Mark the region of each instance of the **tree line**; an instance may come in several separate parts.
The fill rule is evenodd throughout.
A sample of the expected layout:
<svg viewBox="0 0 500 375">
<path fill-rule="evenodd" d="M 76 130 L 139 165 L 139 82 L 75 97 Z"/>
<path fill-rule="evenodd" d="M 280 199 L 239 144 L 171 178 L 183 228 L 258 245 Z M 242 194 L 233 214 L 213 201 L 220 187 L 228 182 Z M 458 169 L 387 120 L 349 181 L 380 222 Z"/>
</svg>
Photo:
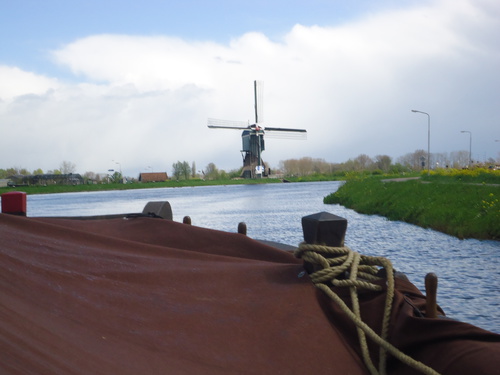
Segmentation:
<svg viewBox="0 0 500 375">
<path fill-rule="evenodd" d="M 222 180 L 234 178 L 241 176 L 241 168 L 233 170 L 227 172 L 218 168 L 214 163 L 210 163 L 203 169 L 197 171 L 195 162 L 190 166 L 187 161 L 178 161 L 172 165 L 172 178 L 177 180 L 184 179 L 197 178 L 213 180 Z"/>
<path fill-rule="evenodd" d="M 427 168 L 427 152 L 423 150 L 417 150 L 397 158 L 395 162 L 389 155 L 377 155 L 373 158 L 365 154 L 361 154 L 354 158 L 341 163 L 332 163 L 319 158 L 303 157 L 299 159 L 289 159 L 281 161 L 277 169 L 271 169 L 271 174 L 282 177 L 293 176 L 299 177 L 313 174 L 334 175 L 342 174 L 346 172 L 366 172 L 395 174 L 422 170 Z M 178 161 L 172 165 L 172 176 L 175 180 L 194 178 L 201 178 L 214 180 L 234 178 L 241 176 L 241 168 L 227 172 L 223 170 L 219 170 L 214 163 L 209 163 L 204 170 L 197 171 L 194 161 L 191 165 L 186 161 Z M 461 168 L 469 166 L 469 153 L 465 151 L 456 151 L 449 153 L 430 153 L 430 165 L 432 169 L 441 168 Z M 486 164 L 495 164 L 495 159 L 489 159 Z M 472 166 L 481 164 L 473 161 Z"/>
<path fill-rule="evenodd" d="M 456 151 L 449 153 L 431 153 L 429 162 L 427 152 L 423 150 L 417 150 L 399 157 L 394 161 L 389 155 L 378 155 L 373 158 L 365 154 L 361 154 L 354 158 L 341 163 L 331 163 L 327 162 L 323 159 L 317 159 L 306 157 L 299 159 L 291 159 L 280 162 L 280 169 L 285 176 L 304 176 L 316 173 L 325 175 L 349 172 L 360 172 L 385 173 L 396 174 L 404 172 L 412 172 L 426 169 L 430 162 L 430 169 L 449 168 L 459 169 L 467 167 L 485 166 L 493 165 L 497 162 L 491 158 L 484 163 L 473 160 L 469 160 L 469 153 L 466 151 Z"/>
<path fill-rule="evenodd" d="M 74 163 L 67 161 L 63 161 L 58 169 L 49 170 L 45 172 L 41 168 L 36 169 L 32 172 L 28 171 L 26 168 L 12 167 L 5 169 L 0 168 L 0 178 L 2 179 L 18 175 L 26 176 L 31 175 L 52 174 L 56 175 L 65 174 L 75 173 L 76 169 L 76 165 Z"/>
<path fill-rule="evenodd" d="M 417 150 L 397 158 L 395 162 L 389 155 L 378 155 L 371 157 L 365 154 L 361 154 L 354 158 L 341 163 L 332 163 L 319 158 L 303 157 L 299 159 L 289 159 L 280 161 L 278 168 L 271 170 L 271 174 L 282 177 L 293 176 L 299 177 L 313 174 L 336 175 L 347 172 L 358 172 L 365 171 L 375 173 L 389 173 L 394 174 L 422 170 L 427 168 L 427 152 L 423 150 Z M 221 180 L 239 177 L 241 173 L 241 168 L 227 172 L 219 169 L 214 163 L 209 163 L 203 170 L 197 170 L 195 162 L 179 161 L 173 163 L 171 177 L 177 180 L 197 178 L 215 180 Z M 443 168 L 462 168 L 481 164 L 476 161 L 469 161 L 469 153 L 465 151 L 455 151 L 450 153 L 431 153 L 430 158 L 430 169 Z M 102 175 L 92 172 L 86 172 L 81 176 L 86 180 L 91 180 L 99 182 L 118 182 L 123 180 L 121 173 L 114 171 L 114 173 Z M 12 168 L 0 169 L 0 179 L 6 178 L 17 175 L 34 175 L 45 174 L 40 168 L 31 173 L 26 168 Z M 58 169 L 48 170 L 46 174 L 64 174 L 75 173 L 77 167 L 73 162 L 63 161 Z M 485 164 L 490 165 L 495 164 L 495 160 L 491 158 Z"/>
</svg>

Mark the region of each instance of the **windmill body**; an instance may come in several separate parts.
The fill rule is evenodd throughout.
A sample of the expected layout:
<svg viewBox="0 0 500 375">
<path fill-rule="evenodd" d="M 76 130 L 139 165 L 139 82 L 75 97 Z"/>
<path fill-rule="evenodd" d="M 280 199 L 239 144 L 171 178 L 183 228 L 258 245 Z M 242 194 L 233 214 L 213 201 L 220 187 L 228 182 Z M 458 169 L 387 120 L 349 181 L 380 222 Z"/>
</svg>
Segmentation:
<svg viewBox="0 0 500 375">
<path fill-rule="evenodd" d="M 269 172 L 269 169 L 262 159 L 261 154 L 265 149 L 264 134 L 264 129 L 256 127 L 255 129 L 244 130 L 242 133 L 242 148 L 241 152 L 243 157 L 243 166 L 242 177 L 247 178 L 253 178 L 261 176 L 268 176 Z"/>
<path fill-rule="evenodd" d="M 220 120 L 208 118 L 208 128 L 229 129 L 243 130 L 241 135 L 242 139 L 242 147 L 241 151 L 243 159 L 243 167 L 241 177 L 246 178 L 256 178 L 267 177 L 270 173 L 270 169 L 262 159 L 261 155 L 265 148 L 264 136 L 265 132 L 273 132 L 291 134 L 295 134 L 299 136 L 294 138 L 304 139 L 307 133 L 305 129 L 298 129 L 265 127 L 261 124 L 263 119 L 262 112 L 262 85 L 259 81 L 254 81 L 255 105 L 255 124 L 249 125 L 243 122 Z"/>
</svg>

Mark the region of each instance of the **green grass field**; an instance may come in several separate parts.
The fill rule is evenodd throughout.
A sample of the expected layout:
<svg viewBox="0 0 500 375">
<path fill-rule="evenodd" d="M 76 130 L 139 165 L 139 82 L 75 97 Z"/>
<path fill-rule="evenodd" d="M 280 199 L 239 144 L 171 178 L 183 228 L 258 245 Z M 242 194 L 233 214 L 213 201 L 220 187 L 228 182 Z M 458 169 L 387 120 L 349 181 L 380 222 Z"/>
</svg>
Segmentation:
<svg viewBox="0 0 500 375">
<path fill-rule="evenodd" d="M 180 181 L 171 180 L 163 182 L 139 183 L 140 182 L 124 184 L 118 183 L 94 184 L 70 185 L 26 186 L 8 187 L 0 188 L 0 194 L 11 191 L 20 191 L 29 194 L 46 194 L 72 192 L 105 191 L 108 190 L 125 190 L 134 189 L 157 188 L 171 188 L 180 187 L 203 186 L 220 185 L 243 184 L 274 183 L 278 183 L 283 182 L 279 179 L 260 179 L 250 180 L 236 179 L 214 180 L 188 179 L 190 180 L 178 180 Z"/>
<path fill-rule="evenodd" d="M 488 177 L 489 184 L 483 183 L 484 176 L 468 177 L 465 182 L 457 175 L 453 176 L 437 175 L 428 177 L 424 180 L 412 180 L 400 182 L 384 182 L 380 179 L 370 178 L 355 178 L 348 181 L 336 192 L 324 198 L 324 202 L 331 204 L 337 203 L 365 214 L 375 214 L 384 216 L 391 220 L 398 220 L 437 230 L 461 238 L 471 238 L 500 240 L 500 185 L 494 185 L 499 182 L 500 174 L 494 174 Z"/>
</svg>

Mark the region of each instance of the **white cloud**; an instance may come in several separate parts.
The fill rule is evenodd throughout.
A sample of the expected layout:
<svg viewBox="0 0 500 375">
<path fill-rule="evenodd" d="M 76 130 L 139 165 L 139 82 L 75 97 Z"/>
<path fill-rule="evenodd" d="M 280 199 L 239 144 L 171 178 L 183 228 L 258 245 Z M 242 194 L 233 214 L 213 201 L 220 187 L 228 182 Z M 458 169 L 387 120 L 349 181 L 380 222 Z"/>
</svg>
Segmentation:
<svg viewBox="0 0 500 375">
<path fill-rule="evenodd" d="M 1 79 L 0 90 L 0 100 L 8 100 L 21 95 L 31 95 L 29 94 L 37 95 L 46 93 L 49 90 L 58 88 L 62 85 L 55 79 L 42 76 L 29 72 L 24 71 L 16 67 L 0 65 L 0 75 Z"/>
<path fill-rule="evenodd" d="M 241 164 L 239 132 L 206 129 L 206 118 L 212 117 L 244 121 L 253 119 L 253 79 L 264 80 L 265 121 L 269 125 L 308 129 L 308 141 L 268 139 L 263 157 L 275 167 L 282 159 L 312 156 L 338 163 L 362 153 L 371 155 L 386 154 L 396 157 L 427 145 L 426 119 L 409 112 L 413 108 L 432 113 L 432 152 L 463 150 L 468 145 L 459 130 L 472 130 L 477 149 L 489 156 L 497 156 L 491 137 L 500 137 L 497 106 L 500 95 L 499 65 L 500 6 L 493 1 L 444 0 L 420 7 L 376 14 L 336 27 L 295 25 L 281 41 L 273 41 L 261 33 L 250 32 L 235 38 L 228 45 L 205 41 L 191 41 L 164 36 L 94 35 L 74 41 L 53 53 L 54 62 L 78 76 L 81 84 L 62 84 L 55 78 L 42 77 L 16 68 L 0 68 L 0 97 L 9 101 L 0 102 L 0 113 L 12 142 L 0 139 L 2 167 L 17 165 L 33 168 L 54 169 L 65 159 L 74 162 L 79 170 L 101 172 L 109 168 L 112 160 L 118 160 L 126 173 L 135 174 L 149 165 L 170 172 L 171 165 L 178 160 L 195 161 L 199 169 L 211 162 L 224 169 L 237 169 Z M 17 152 L 19 143 L 24 144 L 22 153 Z"/>
</svg>

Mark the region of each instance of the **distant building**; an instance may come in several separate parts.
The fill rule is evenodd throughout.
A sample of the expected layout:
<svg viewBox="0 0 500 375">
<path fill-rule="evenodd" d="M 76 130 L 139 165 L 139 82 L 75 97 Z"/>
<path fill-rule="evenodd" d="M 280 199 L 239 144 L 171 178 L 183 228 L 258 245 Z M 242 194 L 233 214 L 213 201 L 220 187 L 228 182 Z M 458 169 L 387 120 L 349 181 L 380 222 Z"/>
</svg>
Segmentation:
<svg viewBox="0 0 500 375">
<path fill-rule="evenodd" d="M 139 178 L 139 182 L 160 182 L 167 181 L 168 177 L 166 172 L 153 172 L 149 173 L 140 173 Z"/>
<path fill-rule="evenodd" d="M 29 175 L 18 175 L 10 176 L 10 181 L 11 179 L 13 185 L 39 185 L 43 186 L 48 185 L 79 185 L 84 183 L 83 177 L 79 174 L 75 174 L 72 173 L 68 174 L 51 174 Z"/>
</svg>

